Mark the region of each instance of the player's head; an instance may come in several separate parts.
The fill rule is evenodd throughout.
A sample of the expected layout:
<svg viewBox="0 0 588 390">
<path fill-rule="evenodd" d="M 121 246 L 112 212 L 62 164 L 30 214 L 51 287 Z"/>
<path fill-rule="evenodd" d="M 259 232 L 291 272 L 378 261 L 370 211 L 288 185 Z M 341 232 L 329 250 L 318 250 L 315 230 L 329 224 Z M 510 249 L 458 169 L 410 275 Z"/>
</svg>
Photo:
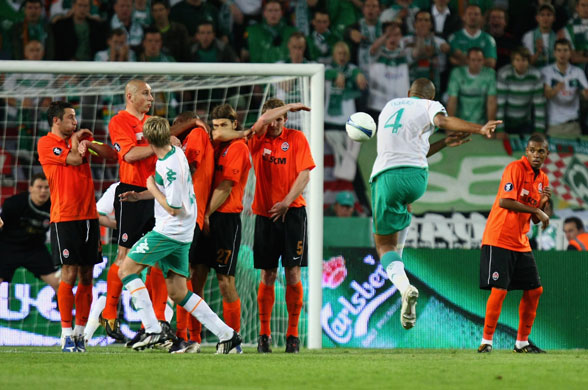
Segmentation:
<svg viewBox="0 0 588 390">
<path fill-rule="evenodd" d="M 126 84 L 125 88 L 126 108 L 134 110 L 141 114 L 147 113 L 150 109 L 154 99 L 151 93 L 151 87 L 146 82 L 137 79 L 133 79 Z"/>
<path fill-rule="evenodd" d="M 562 38 L 555 41 L 554 48 L 554 56 L 557 63 L 562 64 L 566 64 L 570 62 L 572 51 L 572 47 L 570 41 L 564 38 Z"/>
<path fill-rule="evenodd" d="M 212 132 L 218 129 L 229 129 L 237 131 L 242 129 L 240 124 L 238 120 L 238 116 L 236 111 L 231 105 L 227 104 L 222 104 L 224 105 L 217 106 L 213 109 L 210 115 L 212 123 Z"/>
<path fill-rule="evenodd" d="M 418 78 L 412 83 L 410 88 L 408 92 L 408 97 L 417 97 L 430 100 L 434 99 L 436 91 L 433 82 L 428 79 L 424 78 Z"/>
<path fill-rule="evenodd" d="M 584 233 L 584 227 L 583 223 L 581 219 L 577 217 L 569 217 L 564 220 L 563 229 L 567 241 L 569 241 L 575 238 L 579 234 Z"/>
<path fill-rule="evenodd" d="M 533 134 L 529 139 L 526 148 L 526 157 L 532 168 L 536 170 L 540 169 L 549 154 L 548 142 L 544 136 L 540 134 Z"/>
<path fill-rule="evenodd" d="M 273 120 L 268 126 L 267 131 L 270 136 L 277 137 L 282 133 L 284 124 L 287 120 L 287 114 L 286 114 Z M 262 114 L 269 110 L 284 106 L 285 104 L 281 99 L 273 98 L 267 100 L 262 107 Z"/>
<path fill-rule="evenodd" d="M 184 123 L 189 121 L 193 119 L 197 119 L 200 117 L 193 111 L 184 111 L 176 116 L 176 117 L 173 121 L 173 125 Z"/>
<path fill-rule="evenodd" d="M 162 148 L 170 144 L 170 139 L 171 135 L 169 123 L 165 118 L 160 117 L 156 116 L 148 117 L 143 126 L 143 134 L 151 146 L 158 148 Z"/>
<path fill-rule="evenodd" d="M 47 111 L 47 118 L 52 131 L 65 138 L 69 138 L 77 128 L 77 123 L 75 111 L 73 106 L 71 103 L 62 101 L 53 101 L 50 105 Z"/>
<path fill-rule="evenodd" d="M 526 47 L 520 46 L 512 51 L 510 58 L 511 58 L 511 63 L 514 68 L 519 75 L 525 74 L 528 70 L 531 56 L 529 51 Z"/>
<path fill-rule="evenodd" d="M 49 199 L 50 195 L 49 184 L 46 177 L 43 172 L 32 175 L 29 186 L 29 191 L 30 197 L 32 202 L 37 205 L 41 205 L 45 203 Z"/>
</svg>

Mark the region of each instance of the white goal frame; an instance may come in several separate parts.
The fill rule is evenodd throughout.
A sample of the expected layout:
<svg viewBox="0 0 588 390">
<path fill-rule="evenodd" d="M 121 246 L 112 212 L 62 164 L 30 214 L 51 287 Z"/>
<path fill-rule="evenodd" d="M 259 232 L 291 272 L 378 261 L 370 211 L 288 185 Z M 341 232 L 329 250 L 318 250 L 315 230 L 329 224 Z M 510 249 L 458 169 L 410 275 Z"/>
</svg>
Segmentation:
<svg viewBox="0 0 588 390">
<path fill-rule="evenodd" d="M 320 317 L 322 302 L 323 225 L 323 194 L 324 168 L 323 164 L 324 146 L 324 64 L 278 64 L 222 63 L 172 63 L 108 62 L 72 62 L 50 61 L 0 61 L 0 73 L 58 73 L 81 74 L 117 74 L 189 75 L 220 76 L 224 75 L 255 76 L 305 76 L 310 78 L 310 120 L 309 143 L 316 166 L 311 172 L 307 198 L 308 208 L 308 243 L 309 253 L 308 276 L 308 335 L 307 348 L 319 350 L 322 346 L 322 331 Z"/>
</svg>

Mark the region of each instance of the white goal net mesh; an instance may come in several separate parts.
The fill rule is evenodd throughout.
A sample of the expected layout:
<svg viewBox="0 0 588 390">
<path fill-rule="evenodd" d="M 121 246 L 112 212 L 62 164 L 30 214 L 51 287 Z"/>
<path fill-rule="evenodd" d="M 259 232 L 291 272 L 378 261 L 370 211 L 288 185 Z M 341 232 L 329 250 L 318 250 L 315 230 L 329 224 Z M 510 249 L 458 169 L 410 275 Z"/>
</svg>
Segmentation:
<svg viewBox="0 0 588 390">
<path fill-rule="evenodd" d="M 30 177 L 41 170 L 36 151 L 36 141 L 50 130 L 45 113 L 52 100 L 65 100 L 74 104 L 80 128 L 89 128 L 97 141 L 110 143 L 108 128 L 109 119 L 124 108 L 124 87 L 127 81 L 134 78 L 142 79 L 150 84 L 156 102 L 150 114 L 165 117 L 171 121 L 182 111 L 195 111 L 203 120 L 208 120 L 208 113 L 219 104 L 228 103 L 236 108 L 244 127 L 252 125 L 259 115 L 262 104 L 270 97 L 277 97 L 289 102 L 300 101 L 310 106 L 309 76 L 252 76 L 234 75 L 216 76 L 132 74 L 119 75 L 107 74 L 43 73 L 2 73 L 0 81 L 0 203 L 10 196 L 27 190 Z M 0 345 L 47 344 L 57 343 L 59 335 L 59 317 L 56 306 L 56 297 L 41 300 L 40 296 L 50 296 L 52 289 L 21 268 L 17 272 L 11 284 L 4 283 L 0 291 Z M 253 268 L 253 239 L 254 219 L 251 210 L 255 177 L 252 168 L 244 198 L 245 209 L 242 214 L 243 232 L 236 278 L 237 288 L 242 304 L 241 332 L 245 343 L 256 344 L 259 327 L 257 312 L 257 291 L 261 273 Z M 287 326 L 284 273 L 280 268 L 276 288 L 276 298 L 271 325 L 274 344 L 284 345 Z M 97 200 L 112 182 L 118 181 L 118 165 L 93 157 L 91 163 Z M 222 303 L 214 272 L 210 272 L 204 299 L 222 318 Z M 130 335 L 139 327 L 138 317 L 129 304 L 125 290 L 122 300 L 122 330 Z M 290 115 L 286 126 L 306 131 L 310 130 L 310 113 L 303 112 Z M 95 269 L 94 299 L 106 289 L 105 281 L 108 268 L 105 263 Z M 308 286 L 305 268 L 303 278 L 305 297 L 300 323 L 301 343 L 305 345 Z M 110 240 L 104 251 L 112 262 L 116 252 L 116 243 Z M 109 343 L 100 328 L 93 343 Z M 217 342 L 209 332 L 203 332 L 203 342 Z"/>
</svg>

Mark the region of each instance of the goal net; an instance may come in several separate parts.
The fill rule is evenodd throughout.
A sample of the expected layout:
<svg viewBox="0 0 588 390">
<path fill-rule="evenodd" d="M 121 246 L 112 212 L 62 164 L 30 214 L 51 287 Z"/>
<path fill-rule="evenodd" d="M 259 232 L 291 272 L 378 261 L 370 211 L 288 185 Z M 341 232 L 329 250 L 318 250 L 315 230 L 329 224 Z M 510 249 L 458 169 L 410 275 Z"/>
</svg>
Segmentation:
<svg viewBox="0 0 588 390">
<path fill-rule="evenodd" d="M 304 302 L 300 323 L 301 343 L 312 348 L 321 348 L 320 309 L 321 305 L 323 170 L 323 65 L 315 65 L 96 63 L 80 63 L 20 61 L 2 61 L 0 65 L 1 82 L 0 97 L 0 202 L 17 193 L 27 191 L 30 177 L 41 170 L 36 151 L 36 141 L 49 131 L 46 115 L 48 104 L 55 99 L 74 103 L 80 128 L 90 128 L 96 140 L 109 143 L 108 124 L 111 118 L 124 107 L 124 86 L 129 79 L 138 78 L 150 83 L 155 100 L 151 113 L 172 120 L 181 112 L 194 111 L 205 121 L 214 106 L 227 103 L 235 107 L 245 128 L 252 125 L 261 113 L 261 107 L 268 98 L 277 97 L 288 103 L 299 101 L 312 108 L 311 112 L 290 113 L 286 126 L 302 130 L 308 138 L 317 167 L 311 172 L 311 180 L 305 194 L 308 206 L 309 268 L 303 270 Z M 3 283 L 0 287 L 0 345 L 52 345 L 58 342 L 60 327 L 55 295 L 52 289 L 21 268 L 16 274 L 11 284 Z M 255 180 L 254 172 L 251 168 L 242 211 L 243 232 L 236 276 L 237 289 L 242 303 L 241 333 L 246 344 L 256 344 L 259 327 L 257 303 L 257 291 L 261 273 L 253 268 L 253 241 L 254 217 L 251 212 Z M 274 344 L 284 345 L 287 326 L 284 273 L 280 268 L 276 288 L 276 298 L 271 325 Z M 118 180 L 118 165 L 92 156 L 91 163 L 97 200 L 110 185 Z M 108 267 L 116 255 L 116 243 L 112 239 L 112 232 L 103 233 L 105 261 L 95 267 L 94 301 L 107 290 L 105 281 Z M 141 321 L 130 305 L 128 293 L 124 291 L 121 301 L 122 329 L 130 337 L 139 326 Z M 206 285 L 205 298 L 213 310 L 222 316 L 222 304 L 215 273 L 211 271 Z M 92 344 L 113 342 L 99 329 Z M 209 332 L 203 332 L 203 343 L 217 341 Z"/>
</svg>

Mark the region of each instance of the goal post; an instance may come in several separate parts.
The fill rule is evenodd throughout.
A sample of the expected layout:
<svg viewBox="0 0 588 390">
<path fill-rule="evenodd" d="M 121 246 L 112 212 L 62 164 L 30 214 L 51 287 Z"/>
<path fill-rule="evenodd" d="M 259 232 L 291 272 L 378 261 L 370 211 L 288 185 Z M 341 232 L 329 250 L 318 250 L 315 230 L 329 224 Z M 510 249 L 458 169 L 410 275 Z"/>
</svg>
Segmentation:
<svg viewBox="0 0 588 390">
<path fill-rule="evenodd" d="M 4 74 L 4 87 L 0 88 L 0 99 L 5 100 L 44 97 L 55 98 L 66 96 L 64 89 L 46 86 L 42 93 L 38 92 L 33 82 L 28 88 L 6 89 L 6 80 L 10 74 L 30 74 L 71 75 L 79 76 L 74 85 L 68 85 L 67 94 L 78 96 L 96 96 L 114 91 L 119 95 L 129 77 L 146 78 L 155 93 L 164 83 L 167 89 L 178 94 L 187 91 L 212 90 L 219 87 L 236 88 L 256 85 L 257 81 L 265 83 L 267 95 L 281 97 L 274 92 L 284 83 L 290 83 L 291 88 L 300 88 L 299 95 L 303 103 L 310 106 L 311 110 L 302 123 L 301 130 L 306 134 L 316 166 L 311 172 L 310 181 L 305 193 L 308 212 L 308 247 L 309 251 L 307 317 L 307 348 L 317 349 L 322 347 L 322 330 L 320 320 L 322 301 L 323 221 L 323 163 L 324 145 L 323 140 L 324 108 L 324 64 L 257 64 L 225 63 L 154 63 L 98 62 L 18 61 L 0 61 L 0 74 Z M 0 153 L 6 148 L 7 140 L 6 129 L 10 126 L 7 113 L 11 107 L 3 108 L 0 125 L 4 132 L 0 137 Z M 19 149 L 21 140 L 18 135 L 15 141 Z M 259 115 L 259 112 L 247 112 L 247 116 Z M 157 79 L 152 76 L 160 76 L 166 80 Z M 14 110 L 25 111 L 18 107 Z M 256 290 L 258 286 L 250 286 Z"/>
</svg>

